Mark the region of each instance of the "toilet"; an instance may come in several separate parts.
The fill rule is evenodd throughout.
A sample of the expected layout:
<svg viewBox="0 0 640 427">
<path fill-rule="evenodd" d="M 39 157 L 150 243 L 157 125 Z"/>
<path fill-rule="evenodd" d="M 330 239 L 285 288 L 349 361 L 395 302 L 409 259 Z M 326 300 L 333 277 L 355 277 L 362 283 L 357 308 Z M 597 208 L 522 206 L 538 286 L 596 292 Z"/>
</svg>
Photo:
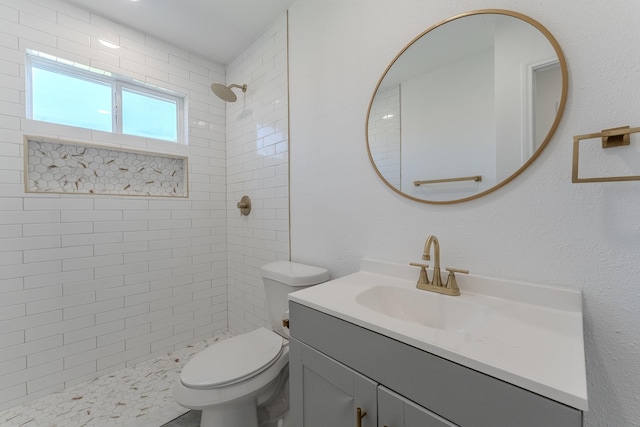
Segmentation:
<svg viewBox="0 0 640 427">
<path fill-rule="evenodd" d="M 174 388 L 174 398 L 181 406 L 202 411 L 201 427 L 284 427 L 288 425 L 288 363 L 289 359 L 288 328 L 283 327 L 282 320 L 288 315 L 288 304 L 287 295 L 291 292 L 327 281 L 329 277 L 327 269 L 286 261 L 278 261 L 264 265 L 261 269 L 267 300 L 267 306 L 271 329 L 262 328 L 215 343 L 194 356 L 184 367 Z"/>
</svg>

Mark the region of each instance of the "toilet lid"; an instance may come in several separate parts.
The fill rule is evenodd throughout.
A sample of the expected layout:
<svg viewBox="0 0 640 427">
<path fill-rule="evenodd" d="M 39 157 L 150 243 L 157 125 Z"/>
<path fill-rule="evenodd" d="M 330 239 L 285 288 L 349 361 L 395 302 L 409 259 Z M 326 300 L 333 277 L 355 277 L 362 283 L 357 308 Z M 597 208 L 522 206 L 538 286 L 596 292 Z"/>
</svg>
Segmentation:
<svg viewBox="0 0 640 427">
<path fill-rule="evenodd" d="M 259 328 L 254 331 L 240 335 L 215 343 L 192 358 L 186 365 L 181 373 L 181 382 L 187 387 L 197 389 L 208 389 L 236 383 L 253 376 L 265 370 L 275 362 L 283 349 L 283 337 L 265 328 Z"/>
</svg>

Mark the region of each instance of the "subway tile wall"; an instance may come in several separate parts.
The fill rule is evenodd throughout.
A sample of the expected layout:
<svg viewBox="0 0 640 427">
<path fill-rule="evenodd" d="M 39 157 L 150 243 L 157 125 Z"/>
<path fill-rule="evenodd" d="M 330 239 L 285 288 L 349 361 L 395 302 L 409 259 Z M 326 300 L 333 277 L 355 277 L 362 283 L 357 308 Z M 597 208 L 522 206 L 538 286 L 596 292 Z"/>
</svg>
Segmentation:
<svg viewBox="0 0 640 427">
<path fill-rule="evenodd" d="M 386 88 L 379 88 L 372 103 L 369 117 L 368 132 L 368 138 L 369 150 L 379 172 L 394 188 L 401 189 L 401 132 L 400 119 L 401 115 L 400 100 L 400 84 Z"/>
<path fill-rule="evenodd" d="M 190 344 L 227 330 L 227 228 L 225 133 L 225 105 L 208 90 L 211 81 L 224 81 L 225 69 L 221 66 L 57 0 L 0 0 L 0 410 Z M 130 136 L 112 134 L 28 120 L 25 116 L 25 49 L 33 49 L 151 83 L 188 95 L 189 146 Z M 189 156 L 190 198 L 184 199 L 74 195 L 26 195 L 23 180 L 23 133 Z M 119 44 L 121 49 L 109 49 L 97 43 L 99 37 Z M 251 80 L 252 91 L 259 86 Z M 276 218 L 262 218 L 266 223 Z"/>
<path fill-rule="evenodd" d="M 229 289 L 229 328 L 232 333 L 242 333 L 264 325 L 269 327 L 264 289 L 260 272 L 261 266 L 274 260 L 289 260 L 288 171 L 288 134 L 287 17 L 285 13 L 251 45 L 227 67 L 227 84 L 247 84 L 248 88 L 245 94 L 235 88 L 239 99 L 234 103 L 227 103 L 227 122 L 228 259 Z M 242 217 L 236 205 L 244 194 L 252 199 L 252 211 L 248 216 Z"/>
</svg>

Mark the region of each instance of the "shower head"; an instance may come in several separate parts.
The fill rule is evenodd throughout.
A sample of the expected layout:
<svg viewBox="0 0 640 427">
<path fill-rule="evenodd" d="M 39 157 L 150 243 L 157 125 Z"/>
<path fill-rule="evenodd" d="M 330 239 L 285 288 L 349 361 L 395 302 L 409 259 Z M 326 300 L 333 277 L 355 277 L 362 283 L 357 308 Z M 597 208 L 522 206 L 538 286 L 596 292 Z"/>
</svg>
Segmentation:
<svg viewBox="0 0 640 427">
<path fill-rule="evenodd" d="M 234 84 L 227 86 L 218 83 L 214 83 L 211 85 L 211 89 L 216 96 L 227 102 L 236 102 L 237 98 L 236 94 L 230 89 L 235 88 L 241 88 L 242 92 L 246 92 L 247 88 L 246 84 L 242 85 Z"/>
</svg>

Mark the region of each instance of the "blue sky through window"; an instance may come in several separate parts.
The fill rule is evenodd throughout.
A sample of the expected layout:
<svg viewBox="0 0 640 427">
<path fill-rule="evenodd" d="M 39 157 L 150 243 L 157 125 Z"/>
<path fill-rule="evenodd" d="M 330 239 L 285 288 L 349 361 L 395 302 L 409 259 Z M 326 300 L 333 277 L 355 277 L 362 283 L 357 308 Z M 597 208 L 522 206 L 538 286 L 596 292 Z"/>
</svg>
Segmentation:
<svg viewBox="0 0 640 427">
<path fill-rule="evenodd" d="M 28 89 L 28 118 L 36 120 L 115 133 L 119 133 L 180 143 L 186 143 L 184 130 L 185 122 L 182 116 L 185 99 L 183 95 L 176 94 L 164 89 L 105 71 L 64 60 L 40 52 L 28 51 L 27 56 Z"/>
<path fill-rule="evenodd" d="M 111 85 L 96 81 L 69 76 L 33 66 L 32 72 L 32 90 L 33 96 L 32 103 L 33 119 L 55 123 L 112 132 L 112 94 Z"/>
<path fill-rule="evenodd" d="M 160 99 L 139 92 L 123 89 L 122 93 L 123 115 L 123 133 L 128 134 L 172 141 L 176 142 L 178 140 L 177 119 L 177 107 L 176 102 Z"/>
</svg>

